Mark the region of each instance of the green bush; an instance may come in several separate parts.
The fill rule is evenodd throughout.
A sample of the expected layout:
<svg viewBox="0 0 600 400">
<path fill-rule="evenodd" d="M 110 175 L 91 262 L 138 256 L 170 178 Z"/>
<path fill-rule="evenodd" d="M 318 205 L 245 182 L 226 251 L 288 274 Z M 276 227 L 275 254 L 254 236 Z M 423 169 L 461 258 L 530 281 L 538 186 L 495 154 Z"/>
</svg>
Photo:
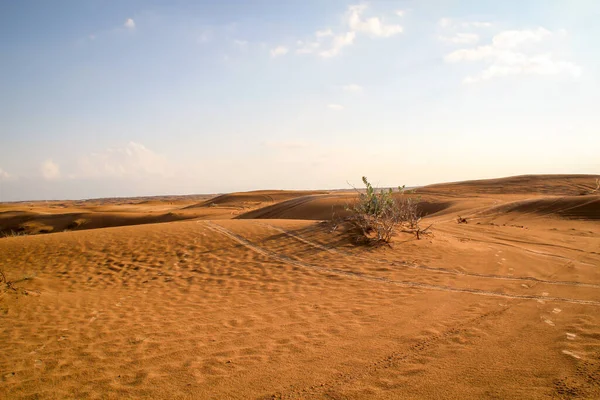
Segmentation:
<svg viewBox="0 0 600 400">
<path fill-rule="evenodd" d="M 365 188 L 364 192 L 358 192 L 359 196 L 358 200 L 355 204 L 345 207 L 351 214 L 346 219 L 355 234 L 356 240 L 373 244 L 384 243 L 389 243 L 398 229 L 415 233 L 418 239 L 427 230 L 421 230 L 419 226 L 420 218 L 418 208 L 419 198 L 413 198 L 406 196 L 405 186 L 399 187 L 397 192 L 390 188 L 378 190 L 373 187 L 366 177 L 361 177 Z M 394 197 L 394 193 L 401 193 L 399 200 Z"/>
</svg>

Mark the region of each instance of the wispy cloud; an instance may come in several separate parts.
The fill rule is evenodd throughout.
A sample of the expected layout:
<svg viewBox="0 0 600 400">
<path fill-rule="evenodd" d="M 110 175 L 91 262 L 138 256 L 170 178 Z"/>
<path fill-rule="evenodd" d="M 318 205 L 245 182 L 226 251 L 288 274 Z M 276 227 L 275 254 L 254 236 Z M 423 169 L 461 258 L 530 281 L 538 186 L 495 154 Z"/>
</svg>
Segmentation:
<svg viewBox="0 0 600 400">
<path fill-rule="evenodd" d="M 306 42 L 299 40 L 296 44 L 298 47 L 296 51 L 297 54 L 311 54 L 316 52 L 320 49 L 321 45 L 321 43 L 317 41 Z"/>
<path fill-rule="evenodd" d="M 402 27 L 397 24 L 386 24 L 380 17 L 364 17 L 364 14 L 367 9 L 366 5 L 349 6 L 344 16 L 344 25 L 337 34 L 334 30 L 329 28 L 321 30 L 315 32 L 313 38 L 306 40 L 299 40 L 295 43 L 297 47 L 296 54 L 315 54 L 325 58 L 331 58 L 340 55 L 345 47 L 351 46 L 359 33 L 374 38 L 387 38 L 393 36 L 402 32 Z M 403 15 L 403 12 L 397 10 L 396 15 Z"/>
<path fill-rule="evenodd" d="M 347 33 L 335 36 L 330 46 L 327 50 L 324 50 L 319 53 L 322 57 L 327 58 L 333 57 L 339 55 L 342 49 L 345 47 L 352 45 L 356 36 L 356 32 L 347 32 Z"/>
<path fill-rule="evenodd" d="M 357 84 L 350 84 L 342 86 L 342 89 L 347 92 L 351 92 L 356 93 L 361 92 L 363 91 L 363 87 Z"/>
<path fill-rule="evenodd" d="M 350 6 L 348 12 L 348 24 L 352 31 L 364 33 L 373 37 L 389 37 L 400 33 L 404 30 L 400 25 L 394 24 L 385 24 L 382 19 L 377 17 L 363 18 L 363 14 L 367 7 L 365 4 L 361 5 Z"/>
<path fill-rule="evenodd" d="M 14 176 L 10 174 L 6 171 L 1 168 L 0 169 L 0 181 L 6 181 L 14 179 Z"/>
<path fill-rule="evenodd" d="M 577 78 L 581 73 L 581 67 L 571 62 L 558 59 L 550 52 L 541 53 L 536 51 L 535 45 L 551 37 L 556 34 L 542 27 L 532 30 L 510 30 L 501 32 L 493 36 L 491 43 L 487 45 L 457 50 L 446 55 L 445 61 L 449 63 L 470 62 L 484 62 L 488 66 L 476 75 L 468 76 L 464 79 L 464 83 L 473 83 L 504 76 L 525 74 L 548 75 L 567 74 Z"/>
<path fill-rule="evenodd" d="M 451 36 L 439 36 L 439 39 L 444 42 L 452 44 L 476 44 L 479 40 L 479 35 L 472 33 L 457 33 Z"/>
<path fill-rule="evenodd" d="M 398 10 L 394 12 L 396 13 L 395 14 L 400 17 L 402 17 L 407 13 L 403 10 Z"/>
<path fill-rule="evenodd" d="M 105 178 L 110 177 L 114 178 L 135 177 L 150 175 L 166 176 L 169 172 L 169 165 L 165 157 L 153 151 L 142 144 L 133 141 L 122 147 L 113 147 L 81 157 L 78 161 L 78 165 L 77 172 L 72 175 L 73 178 Z"/>
<path fill-rule="evenodd" d="M 440 19 L 438 23 L 441 28 L 446 29 L 459 29 L 480 28 L 488 28 L 493 26 L 492 22 L 482 21 L 459 21 L 446 17 Z"/>
<path fill-rule="evenodd" d="M 276 57 L 282 56 L 288 53 L 289 51 L 290 50 L 286 47 L 281 45 L 270 50 L 271 57 L 275 58 Z"/>
<path fill-rule="evenodd" d="M 123 26 L 128 29 L 134 29 L 136 26 L 134 20 L 132 18 L 128 18 L 125 22 Z"/>
<path fill-rule="evenodd" d="M 341 105 L 337 104 L 328 104 L 327 107 L 332 110 L 336 111 L 340 111 L 344 109 L 345 108 Z"/>
<path fill-rule="evenodd" d="M 40 168 L 40 172 L 43 178 L 47 180 L 55 180 L 60 178 L 61 174 L 59 165 L 52 160 L 48 159 L 41 164 Z"/>
<path fill-rule="evenodd" d="M 320 30 L 315 33 L 316 38 L 320 38 L 332 36 L 334 35 L 332 30 L 330 29 L 326 29 L 324 30 Z"/>
<path fill-rule="evenodd" d="M 201 33 L 200 33 L 196 39 L 197 43 L 202 44 L 210 42 L 212 38 L 212 33 L 210 30 L 206 30 Z"/>
</svg>

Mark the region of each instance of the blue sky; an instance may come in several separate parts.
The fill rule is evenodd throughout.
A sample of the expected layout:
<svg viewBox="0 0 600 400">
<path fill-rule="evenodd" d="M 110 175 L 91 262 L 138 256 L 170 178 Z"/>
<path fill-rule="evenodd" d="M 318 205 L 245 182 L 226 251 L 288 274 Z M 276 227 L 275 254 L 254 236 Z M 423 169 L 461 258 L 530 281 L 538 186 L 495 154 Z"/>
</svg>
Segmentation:
<svg viewBox="0 0 600 400">
<path fill-rule="evenodd" d="M 363 174 L 381 185 L 419 185 L 437 182 L 536 173 L 600 173 L 600 24 L 599 1 L 374 1 L 370 2 L 324 1 L 90 1 L 19 1 L 0 4 L 0 200 L 55 199 L 220 192 L 259 189 L 345 188 L 348 181 L 358 184 Z"/>
</svg>

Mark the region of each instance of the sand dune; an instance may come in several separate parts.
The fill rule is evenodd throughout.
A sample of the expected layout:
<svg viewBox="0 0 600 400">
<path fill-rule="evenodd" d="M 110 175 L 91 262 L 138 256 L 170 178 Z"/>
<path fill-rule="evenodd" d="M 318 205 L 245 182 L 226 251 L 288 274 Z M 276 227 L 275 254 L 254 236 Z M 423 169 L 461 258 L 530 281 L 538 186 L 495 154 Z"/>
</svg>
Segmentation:
<svg viewBox="0 0 600 400">
<path fill-rule="evenodd" d="M 160 202 L 133 207 L 170 207 L 172 213 L 196 217 L 192 220 L 4 238 L 0 239 L 0 267 L 18 290 L 0 290 L 0 398 L 131 398 L 332 399 L 500 398 L 505 399 L 600 398 L 600 233 L 598 196 L 573 196 L 563 193 L 565 182 L 579 182 L 580 177 L 556 177 L 556 193 L 551 193 L 552 179 L 532 177 L 533 192 L 524 192 L 527 183 L 519 178 L 518 187 L 492 194 L 489 181 L 469 194 L 470 181 L 458 190 L 422 192 L 430 211 L 424 222 L 434 224 L 434 235 L 423 240 L 401 233 L 390 248 L 357 247 L 344 233 L 318 221 L 355 195 L 343 193 L 301 195 L 262 202 L 269 205 L 234 218 L 228 205 L 184 209 L 198 201 L 167 205 Z M 71 204 L 55 214 L 60 218 L 77 207 Z M 457 224 L 456 213 L 466 216 L 468 224 Z M 549 192 L 540 194 L 537 184 L 541 180 Z M 25 211 L 4 211 L 16 219 Z"/>
<path fill-rule="evenodd" d="M 590 196 L 576 196 L 554 197 L 524 200 L 508 203 L 490 210 L 491 213 L 500 213 L 504 214 L 516 212 L 514 213 L 534 214 L 542 216 L 554 216 L 572 219 L 593 220 L 600 220 L 600 195 L 592 195 Z"/>
<path fill-rule="evenodd" d="M 523 194 L 531 196 L 536 194 L 557 195 L 580 195 L 588 192 L 595 187 L 595 179 L 600 176 L 586 175 L 525 175 L 519 176 L 504 178 L 435 184 L 420 188 L 417 191 L 424 194 L 441 193 L 445 195 L 459 195 L 464 194 L 468 195 L 479 194 Z"/>
<path fill-rule="evenodd" d="M 202 199 L 207 199 L 211 197 L 207 195 L 196 195 L 192 196 L 161 196 L 150 198 L 143 198 L 97 199 L 81 201 L 55 201 L 47 202 L 43 201 L 0 204 L 0 235 L 24 234 L 28 235 L 76 230 L 82 230 L 134 225 L 150 223 L 162 223 L 197 218 L 226 218 L 232 216 L 230 211 L 220 210 L 185 210 L 188 205 L 195 204 Z"/>
<path fill-rule="evenodd" d="M 275 203 L 308 195 L 315 194 L 322 194 L 327 192 L 321 191 L 296 191 L 274 190 L 259 190 L 261 191 L 240 192 L 220 195 L 200 203 L 189 206 L 186 208 L 192 208 L 218 206 L 225 206 L 242 208 L 257 207 L 255 206 L 271 203 Z"/>
<path fill-rule="evenodd" d="M 357 198 L 356 193 L 335 193 L 324 195 L 314 195 L 304 196 L 247 212 L 236 217 L 239 219 L 294 219 L 317 220 L 327 220 L 332 218 L 332 216 L 343 217 L 348 215 L 347 207 L 353 203 Z M 452 205 L 452 201 L 440 200 L 428 197 L 421 200 L 420 207 L 420 212 L 424 215 L 434 214 L 443 211 Z M 400 197 L 400 194 L 394 197 Z"/>
</svg>

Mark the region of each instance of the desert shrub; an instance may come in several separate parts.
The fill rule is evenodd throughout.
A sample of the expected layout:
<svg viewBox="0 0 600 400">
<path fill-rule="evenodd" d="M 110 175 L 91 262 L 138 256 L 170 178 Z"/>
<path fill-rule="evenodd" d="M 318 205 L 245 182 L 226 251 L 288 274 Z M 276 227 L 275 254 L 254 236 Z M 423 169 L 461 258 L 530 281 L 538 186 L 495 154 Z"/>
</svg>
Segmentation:
<svg viewBox="0 0 600 400">
<path fill-rule="evenodd" d="M 362 180 L 365 186 L 365 192 L 358 191 L 359 198 L 357 202 L 345 208 L 351 215 L 345 218 L 345 222 L 349 223 L 357 241 L 361 241 L 373 244 L 389 243 L 397 230 L 414 233 L 418 240 L 422 234 L 427 233 L 429 228 L 421 230 L 419 223 L 421 219 L 418 208 L 419 198 L 405 196 L 406 191 L 404 186 L 398 188 L 400 198 L 394 198 L 394 189 L 375 189 L 365 176 Z"/>
<path fill-rule="evenodd" d="M 19 231 L 9 230 L 11 231 L 6 231 L 0 232 L 0 238 L 15 237 L 21 236 L 25 236 L 28 234 L 24 231 Z"/>
</svg>

